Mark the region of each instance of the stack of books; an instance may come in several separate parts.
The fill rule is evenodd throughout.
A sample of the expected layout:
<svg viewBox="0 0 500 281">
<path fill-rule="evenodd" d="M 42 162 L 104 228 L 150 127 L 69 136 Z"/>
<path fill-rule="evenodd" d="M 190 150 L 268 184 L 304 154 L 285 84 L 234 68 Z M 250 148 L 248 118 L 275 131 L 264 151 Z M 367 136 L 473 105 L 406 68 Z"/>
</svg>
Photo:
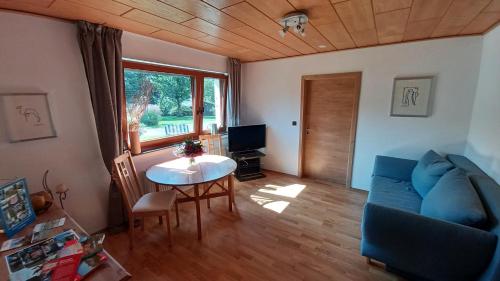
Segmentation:
<svg viewBox="0 0 500 281">
<path fill-rule="evenodd" d="M 5 257 L 9 274 L 9 279 L 13 281 L 22 280 L 39 280 L 62 281 L 78 281 L 83 279 L 109 259 L 103 251 L 104 234 L 98 234 L 91 236 L 80 237 L 72 230 L 67 230 L 45 240 L 22 249 Z"/>
</svg>

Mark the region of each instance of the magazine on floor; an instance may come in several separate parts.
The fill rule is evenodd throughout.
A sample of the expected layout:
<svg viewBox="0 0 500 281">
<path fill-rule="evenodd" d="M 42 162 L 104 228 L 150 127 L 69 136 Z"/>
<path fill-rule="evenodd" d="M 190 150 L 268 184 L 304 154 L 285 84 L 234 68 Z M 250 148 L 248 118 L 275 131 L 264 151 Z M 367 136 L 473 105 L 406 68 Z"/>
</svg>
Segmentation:
<svg viewBox="0 0 500 281">
<path fill-rule="evenodd" d="M 93 256 L 103 251 L 103 244 L 105 236 L 106 235 L 102 233 L 100 234 L 95 234 L 91 236 L 81 237 L 80 240 L 81 245 L 82 243 L 84 253 L 83 254 L 83 259 L 92 257 Z"/>
<path fill-rule="evenodd" d="M 67 241 L 62 249 L 58 251 L 56 258 L 45 263 L 42 267 L 41 272 L 41 276 L 46 277 L 45 280 L 56 281 L 73 281 L 77 275 L 77 270 L 79 266 L 83 252 L 82 245 L 76 240 L 70 240 L 72 241 Z"/>
<path fill-rule="evenodd" d="M 46 231 L 37 232 L 33 232 L 31 238 L 31 244 L 33 244 L 47 239 L 55 235 L 57 233 L 51 230 L 44 230 Z"/>
<path fill-rule="evenodd" d="M 79 237 L 73 230 L 67 230 L 56 235 L 52 235 L 43 241 L 29 246 L 5 257 L 9 274 L 10 281 L 27 280 L 60 281 L 77 281 L 85 278 L 108 260 L 107 256 L 103 251 L 103 243 L 105 236 L 103 233 L 90 236 L 83 236 Z M 9 245 L 29 243 L 31 235 L 12 240 L 21 240 L 19 241 L 11 241 Z M 51 230 L 47 230 L 38 233 L 51 232 Z"/>
<path fill-rule="evenodd" d="M 66 242 L 74 240 L 78 241 L 79 237 L 74 230 L 68 230 L 58 234 L 51 238 L 42 242 L 29 246 L 5 257 L 10 278 L 11 281 L 24 280 L 29 280 L 33 278 L 36 280 L 51 280 L 49 276 L 45 276 L 41 269 L 45 263 L 51 260 L 58 258 L 58 252 L 63 249 Z"/>
<path fill-rule="evenodd" d="M 103 253 L 97 253 L 97 254 L 91 257 L 84 259 L 83 259 L 78 268 L 76 278 L 75 276 L 75 281 L 79 281 L 87 277 L 88 276 L 93 272 L 100 266 L 105 263 L 108 259 L 108 257 Z"/>
<path fill-rule="evenodd" d="M 62 218 L 61 218 L 46 222 L 35 225 L 33 232 L 40 232 L 45 231 L 62 226 L 64 225 L 66 218 L 64 217 Z"/>
<path fill-rule="evenodd" d="M 64 225 L 66 218 L 64 217 L 62 218 L 61 218 L 46 222 L 37 224 L 34 228 L 32 233 L 31 242 L 32 244 L 35 243 L 45 240 L 55 235 L 58 231 L 58 230 L 54 229 Z"/>
<path fill-rule="evenodd" d="M 31 234 L 30 234 L 17 238 L 10 239 L 3 242 L 0 249 L 0 252 L 6 251 L 17 248 L 25 246 L 30 244 L 31 236 Z"/>
</svg>

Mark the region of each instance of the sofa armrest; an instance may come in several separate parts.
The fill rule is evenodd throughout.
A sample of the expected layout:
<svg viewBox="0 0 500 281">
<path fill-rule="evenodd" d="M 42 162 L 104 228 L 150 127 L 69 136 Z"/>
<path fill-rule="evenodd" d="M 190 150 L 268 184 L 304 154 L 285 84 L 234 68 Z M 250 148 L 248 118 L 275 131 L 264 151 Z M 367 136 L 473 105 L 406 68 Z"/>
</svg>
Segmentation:
<svg viewBox="0 0 500 281">
<path fill-rule="evenodd" d="M 376 155 L 373 176 L 380 176 L 385 177 L 407 181 L 411 181 L 411 177 L 414 167 L 417 165 L 417 161 L 413 160 L 392 157 Z"/>
<path fill-rule="evenodd" d="M 362 225 L 362 243 L 361 247 L 362 255 L 376 259 L 404 272 L 431 280 L 452 281 L 460 281 L 475 280 L 478 276 L 487 266 L 491 260 L 497 241 L 497 235 L 486 231 L 427 217 L 414 213 L 407 212 L 371 203 L 366 203 L 365 207 Z"/>
</svg>

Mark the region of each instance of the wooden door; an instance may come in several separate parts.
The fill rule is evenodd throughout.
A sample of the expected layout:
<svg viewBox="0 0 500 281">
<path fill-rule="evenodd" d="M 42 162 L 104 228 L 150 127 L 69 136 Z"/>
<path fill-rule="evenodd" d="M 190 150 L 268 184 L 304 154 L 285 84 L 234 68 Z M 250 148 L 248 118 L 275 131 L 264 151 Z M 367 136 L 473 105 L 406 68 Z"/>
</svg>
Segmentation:
<svg viewBox="0 0 500 281">
<path fill-rule="evenodd" d="M 302 81 L 302 109 L 301 116 L 302 120 L 301 153 L 300 166 L 301 176 L 344 185 L 351 187 L 352 164 L 361 80 L 361 72 L 349 73 L 303 76 Z"/>
</svg>

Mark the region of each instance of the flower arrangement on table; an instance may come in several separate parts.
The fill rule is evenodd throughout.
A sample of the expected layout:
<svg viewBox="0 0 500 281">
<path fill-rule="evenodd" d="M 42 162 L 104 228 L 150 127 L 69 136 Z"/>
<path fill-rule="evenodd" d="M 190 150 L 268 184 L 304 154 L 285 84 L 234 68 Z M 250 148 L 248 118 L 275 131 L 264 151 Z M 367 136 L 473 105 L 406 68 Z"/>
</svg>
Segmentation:
<svg viewBox="0 0 500 281">
<path fill-rule="evenodd" d="M 204 151 L 203 150 L 203 146 L 201 142 L 197 140 L 189 139 L 187 139 L 183 142 L 175 149 L 174 154 L 179 157 L 189 157 L 193 162 L 194 158 L 194 157 L 202 155 Z"/>
</svg>

